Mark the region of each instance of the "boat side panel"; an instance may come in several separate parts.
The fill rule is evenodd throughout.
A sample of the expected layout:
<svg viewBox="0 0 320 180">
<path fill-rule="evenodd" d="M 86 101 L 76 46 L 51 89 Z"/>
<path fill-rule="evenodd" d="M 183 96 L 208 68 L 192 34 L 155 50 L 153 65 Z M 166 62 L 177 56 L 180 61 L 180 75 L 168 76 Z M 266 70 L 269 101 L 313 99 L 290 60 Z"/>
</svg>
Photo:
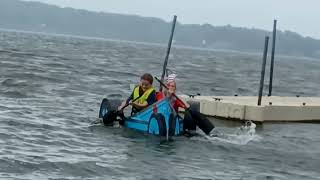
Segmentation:
<svg viewBox="0 0 320 180">
<path fill-rule="evenodd" d="M 132 128 L 130 129 L 135 129 L 140 131 L 147 132 L 148 126 L 148 124 L 137 122 L 128 120 L 128 121 L 125 122 L 125 127 Z"/>
<path fill-rule="evenodd" d="M 171 113 L 175 113 L 169 102 L 170 101 L 166 98 L 150 106 L 144 110 L 136 114 L 131 117 L 129 117 L 125 124 L 126 127 L 139 130 L 141 131 L 148 132 L 148 127 L 150 119 L 156 108 L 156 112 L 161 114 L 165 117 L 165 121 L 166 125 L 168 131 L 170 115 Z M 176 122 L 175 135 L 179 135 L 182 134 L 183 130 L 183 123 L 181 118 L 177 117 L 178 118 Z M 157 126 L 157 124 L 155 123 L 151 123 L 150 126 Z M 157 127 L 151 127 L 149 128 L 155 129 L 159 128 Z"/>
</svg>

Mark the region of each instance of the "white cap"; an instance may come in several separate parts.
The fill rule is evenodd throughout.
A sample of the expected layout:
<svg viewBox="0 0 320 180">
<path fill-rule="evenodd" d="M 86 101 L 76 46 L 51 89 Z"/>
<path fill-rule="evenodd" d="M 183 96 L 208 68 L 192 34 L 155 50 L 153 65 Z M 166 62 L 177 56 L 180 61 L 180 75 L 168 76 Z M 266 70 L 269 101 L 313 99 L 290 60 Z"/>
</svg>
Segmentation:
<svg viewBox="0 0 320 180">
<path fill-rule="evenodd" d="M 178 75 L 174 74 L 169 74 L 171 75 L 168 75 L 167 79 L 167 83 L 171 82 L 175 82 L 176 76 Z"/>
</svg>

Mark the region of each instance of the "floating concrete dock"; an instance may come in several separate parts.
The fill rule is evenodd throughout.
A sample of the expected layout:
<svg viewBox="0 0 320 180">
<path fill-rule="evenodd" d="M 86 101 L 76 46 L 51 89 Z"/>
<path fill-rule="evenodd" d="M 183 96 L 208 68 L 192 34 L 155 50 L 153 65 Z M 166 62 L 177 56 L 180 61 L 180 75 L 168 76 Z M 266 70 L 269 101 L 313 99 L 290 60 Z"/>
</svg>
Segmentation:
<svg viewBox="0 0 320 180">
<path fill-rule="evenodd" d="M 249 120 L 257 122 L 278 122 L 276 121 L 301 122 L 309 121 L 312 122 L 320 122 L 320 97 L 279 97 L 275 96 L 269 97 L 263 97 L 260 106 L 257 105 L 258 97 L 250 96 L 196 96 L 192 97 L 184 95 L 180 97 L 189 102 L 194 102 L 191 104 L 198 104 L 201 113 L 210 116 L 227 119 L 240 120 Z"/>
</svg>

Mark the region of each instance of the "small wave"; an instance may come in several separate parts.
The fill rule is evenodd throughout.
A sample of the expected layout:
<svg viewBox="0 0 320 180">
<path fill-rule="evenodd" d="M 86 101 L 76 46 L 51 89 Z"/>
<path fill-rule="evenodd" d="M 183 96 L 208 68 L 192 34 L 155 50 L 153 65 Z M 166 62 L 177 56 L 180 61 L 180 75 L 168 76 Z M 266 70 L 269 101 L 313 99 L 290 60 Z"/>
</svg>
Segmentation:
<svg viewBox="0 0 320 180">
<path fill-rule="evenodd" d="M 4 96 L 10 98 L 26 98 L 30 97 L 26 92 L 12 91 L 5 91 L 2 93 L 0 93 Z"/>
<path fill-rule="evenodd" d="M 22 87 L 29 86 L 27 85 L 29 84 L 24 81 L 18 81 L 14 79 L 9 78 L 4 80 L 1 82 L 2 87 L 3 86 L 10 87 Z"/>
<path fill-rule="evenodd" d="M 33 52 L 20 51 L 22 50 L 11 48 L 13 49 L 7 49 L 9 50 L 4 49 L 0 50 L 0 52 L 7 53 L 17 57 L 28 57 L 37 56 L 37 54 Z"/>
<path fill-rule="evenodd" d="M 185 61 L 184 64 L 184 66 L 189 66 L 193 68 L 200 68 L 205 66 L 198 63 L 199 62 L 193 63 L 194 62 Z"/>
<path fill-rule="evenodd" d="M 262 138 L 261 137 L 257 135 L 243 134 L 226 134 L 221 137 L 214 137 L 206 136 L 207 139 L 211 141 L 218 141 L 232 144 L 241 145 L 246 145 L 250 142 L 254 141 L 258 141 Z"/>
<path fill-rule="evenodd" d="M 261 140 L 262 139 L 261 136 L 257 135 L 255 131 L 256 126 L 252 121 L 250 125 L 241 126 L 241 127 L 237 129 L 235 133 L 227 134 L 229 133 L 224 134 L 223 132 L 216 131 L 212 133 L 209 136 L 207 135 L 202 136 L 205 138 L 200 138 L 196 137 L 192 139 L 194 139 L 198 138 L 199 140 L 203 140 L 211 142 L 215 142 L 217 141 L 225 143 L 233 144 L 238 145 L 246 145 L 250 142 L 254 142 L 255 141 L 257 142 Z"/>
</svg>

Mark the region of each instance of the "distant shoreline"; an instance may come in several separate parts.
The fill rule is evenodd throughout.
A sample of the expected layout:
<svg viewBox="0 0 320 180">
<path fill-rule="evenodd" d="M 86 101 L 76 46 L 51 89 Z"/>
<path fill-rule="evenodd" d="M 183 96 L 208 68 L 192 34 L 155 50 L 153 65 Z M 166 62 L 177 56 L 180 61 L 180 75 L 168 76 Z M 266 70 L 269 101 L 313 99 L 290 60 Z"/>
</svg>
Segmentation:
<svg viewBox="0 0 320 180">
<path fill-rule="evenodd" d="M 1 28 L 0 26 L 0 31 L 5 32 L 13 32 L 31 34 L 38 34 L 51 36 L 62 37 L 70 37 L 85 40 L 90 40 L 107 41 L 114 42 L 127 43 L 143 45 L 149 45 L 167 48 L 167 44 L 155 43 L 144 42 L 132 41 L 117 39 L 104 38 L 100 37 L 85 36 L 68 34 L 64 34 L 54 33 L 30 31 L 13 29 Z M 178 45 L 173 45 L 172 48 L 183 49 L 187 49 L 203 51 L 208 51 L 223 52 L 237 54 L 248 54 L 262 57 L 262 49 L 261 52 L 255 52 L 241 51 L 229 49 L 219 49 L 205 48 L 188 46 Z M 319 59 L 311 57 L 300 56 L 296 56 L 281 54 L 276 54 L 276 56 L 288 58 L 297 58 L 305 60 L 314 60 L 318 61 Z"/>
</svg>

